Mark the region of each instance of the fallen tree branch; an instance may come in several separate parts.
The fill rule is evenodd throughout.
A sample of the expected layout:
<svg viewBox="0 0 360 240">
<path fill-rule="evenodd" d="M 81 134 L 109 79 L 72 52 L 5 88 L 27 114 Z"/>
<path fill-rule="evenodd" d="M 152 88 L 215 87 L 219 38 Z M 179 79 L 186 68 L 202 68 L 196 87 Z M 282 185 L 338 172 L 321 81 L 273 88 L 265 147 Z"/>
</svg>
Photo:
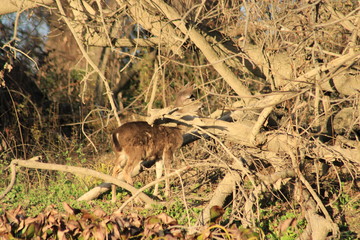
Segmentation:
<svg viewBox="0 0 360 240">
<path fill-rule="evenodd" d="M 10 192 L 15 183 L 16 177 L 16 170 L 15 165 L 10 165 L 11 171 L 11 180 L 9 185 L 8 186 L 3 192 L 0 196 L 0 200 L 5 197 L 8 192 Z"/>
<path fill-rule="evenodd" d="M 92 189 L 77 199 L 79 201 L 83 201 L 83 200 L 87 201 L 92 200 L 96 198 L 102 194 L 110 190 L 111 186 L 111 183 L 103 183 L 98 186 Z M 206 166 L 209 167 L 209 166 L 223 168 L 229 168 L 229 166 L 222 164 L 201 163 L 190 166 L 193 168 Z M 140 189 L 147 189 L 147 188 L 152 186 L 159 182 L 164 180 L 165 178 L 164 177 L 157 180 L 153 181 L 142 188 Z M 136 176 L 133 174 L 138 174 L 144 170 L 140 164 L 136 166 L 131 176 Z M 119 173 L 118 179 L 122 179 L 122 175 L 120 174 Z M 174 176 L 174 174 L 170 173 L 169 176 L 170 177 Z M 151 168 L 150 164 L 145 168 Z M 183 171 L 185 170 L 179 170 L 179 172 Z"/>
<path fill-rule="evenodd" d="M 116 185 L 129 191 L 133 194 L 138 194 L 141 199 L 147 204 L 156 204 L 156 202 L 145 194 L 144 193 L 136 193 L 138 190 L 132 186 L 118 179 L 103 173 L 98 172 L 94 170 L 78 167 L 64 165 L 45 163 L 40 162 L 32 160 L 27 160 L 13 159 L 10 165 L 12 170 L 14 167 L 12 166 L 20 166 L 30 168 L 49 170 L 61 171 L 76 174 L 80 174 L 97 178 L 99 178 Z"/>
<path fill-rule="evenodd" d="M 8 186 L 3 192 L 0 196 L 0 201 L 3 198 L 10 192 L 16 181 L 16 165 L 14 164 L 10 164 L 11 176 L 10 184 Z M 39 155 L 28 160 L 29 161 L 37 161 L 41 158 Z"/>
<path fill-rule="evenodd" d="M 77 199 L 79 201 L 83 201 L 83 200 L 87 201 L 92 200 L 96 198 L 102 194 L 108 191 L 111 187 L 111 183 L 107 182 L 105 182 L 94 188 L 89 191 Z M 155 161 L 144 161 L 146 162 L 139 163 L 133 170 L 131 174 L 132 178 L 133 177 L 144 171 L 144 167 L 149 168 L 154 164 L 155 164 Z M 120 172 L 116 179 L 124 183 L 126 183 L 122 181 L 123 179 L 122 173 Z M 136 193 L 137 189 L 135 192 L 131 192 L 132 194 Z"/>
<path fill-rule="evenodd" d="M 308 85 L 309 81 L 313 79 L 316 75 L 322 72 L 324 73 L 335 69 L 338 70 L 342 65 L 347 64 L 352 64 L 357 61 L 360 57 L 360 52 L 353 52 L 355 53 L 350 53 L 337 58 L 328 63 L 308 71 L 304 74 L 300 76 L 294 81 L 291 82 L 282 88 L 282 91 L 286 92 L 290 92 L 297 89 L 297 87 L 303 87 Z M 276 95 L 267 97 L 255 103 L 254 107 L 260 106 L 264 103 L 270 103 L 271 105 L 263 109 L 251 133 L 251 142 L 255 142 L 254 138 L 256 137 L 264 123 L 273 110 L 277 103 L 279 103 L 288 97 L 288 93 L 283 95 Z M 292 96 L 292 94 L 289 95 Z"/>
<path fill-rule="evenodd" d="M 197 219 L 198 224 L 204 225 L 208 223 L 211 219 L 210 212 L 211 207 L 216 206 L 223 206 L 225 201 L 226 197 L 235 191 L 236 184 L 240 182 L 241 179 L 240 174 L 234 171 L 229 171 L 221 181 L 218 185 L 213 194 L 213 196 L 210 201 L 200 214 L 198 220 Z"/>
</svg>

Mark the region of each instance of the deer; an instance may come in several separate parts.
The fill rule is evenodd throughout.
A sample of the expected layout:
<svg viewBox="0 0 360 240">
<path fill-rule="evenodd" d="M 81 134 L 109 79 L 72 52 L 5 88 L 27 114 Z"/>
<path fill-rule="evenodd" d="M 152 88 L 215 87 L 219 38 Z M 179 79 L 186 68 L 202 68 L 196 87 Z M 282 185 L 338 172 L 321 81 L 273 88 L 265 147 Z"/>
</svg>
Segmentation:
<svg viewBox="0 0 360 240">
<path fill-rule="evenodd" d="M 145 121 L 138 121 L 125 123 L 113 131 L 112 136 L 113 150 L 115 153 L 115 163 L 112 174 L 113 177 L 117 177 L 121 171 L 124 181 L 133 186 L 132 173 L 135 167 L 146 161 L 155 161 L 156 165 L 156 179 L 162 178 L 162 166 L 165 166 L 165 176 L 169 174 L 171 162 L 173 161 L 175 151 L 181 147 L 183 142 L 183 135 L 189 127 L 185 124 L 181 124 L 181 122 L 169 119 L 155 122 L 151 125 Z M 202 104 L 196 101 L 193 94 L 193 87 L 187 84 L 176 94 L 176 98 L 174 104 L 174 109 L 171 114 L 176 115 L 185 116 L 196 115 Z M 165 196 L 169 196 L 170 191 L 169 180 L 167 177 L 165 180 Z M 112 184 L 112 201 L 116 202 L 116 185 Z M 156 184 L 153 195 L 158 196 L 158 184 Z M 163 124 L 161 123 L 177 123 L 174 125 Z"/>
</svg>

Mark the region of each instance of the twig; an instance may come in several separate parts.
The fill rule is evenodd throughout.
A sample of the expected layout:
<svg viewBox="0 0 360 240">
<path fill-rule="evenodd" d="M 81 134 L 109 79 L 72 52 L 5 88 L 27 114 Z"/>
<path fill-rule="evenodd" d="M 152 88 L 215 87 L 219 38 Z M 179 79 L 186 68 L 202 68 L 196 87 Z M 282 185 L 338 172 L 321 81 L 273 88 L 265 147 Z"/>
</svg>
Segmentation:
<svg viewBox="0 0 360 240">
<path fill-rule="evenodd" d="M 12 95 L 13 94 L 9 94 L 14 110 L 15 116 L 16 116 L 16 120 L 18 124 L 17 125 L 19 131 L 20 139 L 22 144 L 24 157 L 26 158 L 26 151 L 27 153 L 24 141 L 22 127 L 21 127 L 22 125 L 20 121 L 20 119 L 18 113 L 18 108 L 17 108 L 14 100 Z M 10 91 L 8 87 L 6 85 L 6 88 L 8 91 L 10 93 Z"/>
<path fill-rule="evenodd" d="M 150 99 L 147 106 L 148 108 L 147 112 L 149 116 L 150 114 L 150 112 L 153 106 L 153 101 L 154 103 L 157 88 L 159 76 L 159 70 L 160 70 L 158 61 L 156 57 L 155 56 L 154 65 L 154 72 L 151 80 L 150 83 L 149 87 L 150 87 L 152 83 L 153 85 L 151 94 Z M 147 97 L 147 93 L 145 97 L 146 99 Z"/>
</svg>

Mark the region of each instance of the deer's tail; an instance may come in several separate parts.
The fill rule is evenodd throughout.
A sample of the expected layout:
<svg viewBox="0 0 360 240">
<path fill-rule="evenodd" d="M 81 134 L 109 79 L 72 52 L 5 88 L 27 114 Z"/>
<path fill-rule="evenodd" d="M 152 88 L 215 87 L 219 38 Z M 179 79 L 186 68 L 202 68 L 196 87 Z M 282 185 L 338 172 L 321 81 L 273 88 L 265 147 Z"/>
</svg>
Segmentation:
<svg viewBox="0 0 360 240">
<path fill-rule="evenodd" d="M 117 134 L 116 132 L 112 134 L 113 141 L 114 147 L 114 149 L 119 152 L 122 151 L 122 148 L 119 142 L 118 137 L 118 132 Z"/>
</svg>

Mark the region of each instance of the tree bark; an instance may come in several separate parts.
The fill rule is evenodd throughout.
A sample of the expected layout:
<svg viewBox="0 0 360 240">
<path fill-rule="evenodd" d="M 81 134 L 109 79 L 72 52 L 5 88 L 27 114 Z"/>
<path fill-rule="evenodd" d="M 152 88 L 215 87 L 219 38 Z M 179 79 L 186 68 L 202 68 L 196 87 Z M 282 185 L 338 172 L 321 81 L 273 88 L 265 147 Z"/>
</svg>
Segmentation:
<svg viewBox="0 0 360 240">
<path fill-rule="evenodd" d="M 54 3 L 54 0 L 2 0 L 1 5 L 0 11 L 0 15 L 2 15 L 14 12 L 21 11 L 26 10 L 24 9 L 34 8 L 46 5 L 50 5 L 50 4 Z"/>
</svg>

